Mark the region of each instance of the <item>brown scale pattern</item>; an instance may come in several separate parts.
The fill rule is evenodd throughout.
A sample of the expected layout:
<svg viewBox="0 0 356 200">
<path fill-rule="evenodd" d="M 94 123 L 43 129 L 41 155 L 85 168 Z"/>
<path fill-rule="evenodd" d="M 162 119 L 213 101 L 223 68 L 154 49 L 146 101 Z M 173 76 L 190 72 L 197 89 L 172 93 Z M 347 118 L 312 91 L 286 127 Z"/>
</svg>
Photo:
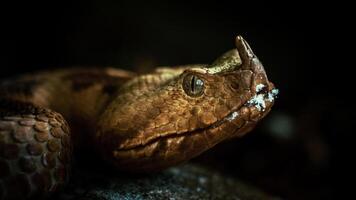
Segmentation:
<svg viewBox="0 0 356 200">
<path fill-rule="evenodd" d="M 73 142 L 79 150 L 83 144 L 90 145 L 101 153 L 104 159 L 121 169 L 132 171 L 156 171 L 191 159 L 220 142 L 229 138 L 242 136 L 251 130 L 257 122 L 265 116 L 271 109 L 273 102 L 265 101 L 265 110 L 260 110 L 248 101 L 255 95 L 266 95 L 275 87 L 268 80 L 263 67 L 246 42 L 240 37 L 236 37 L 236 48 L 225 53 L 210 65 L 196 65 L 178 66 L 174 68 L 159 68 L 148 74 L 137 76 L 133 73 L 113 68 L 96 69 L 78 68 L 39 73 L 0 83 L 0 199 L 22 199 L 47 196 L 56 191 L 64 185 L 69 175 Z M 68 125 L 62 116 L 69 120 L 75 133 L 72 138 Z M 257 85 L 264 86 L 263 93 L 258 94 Z M 198 87 L 196 80 L 204 83 Z M 196 93 L 192 94 L 196 88 L 202 88 Z"/>
<path fill-rule="evenodd" d="M 70 156 L 71 152 L 69 130 L 65 121 L 60 115 L 48 110 L 44 110 L 44 113 L 29 115 L 8 116 L 0 118 L 0 199 L 23 199 L 31 197 L 35 198 L 48 195 L 66 183 L 69 174 Z"/>
</svg>

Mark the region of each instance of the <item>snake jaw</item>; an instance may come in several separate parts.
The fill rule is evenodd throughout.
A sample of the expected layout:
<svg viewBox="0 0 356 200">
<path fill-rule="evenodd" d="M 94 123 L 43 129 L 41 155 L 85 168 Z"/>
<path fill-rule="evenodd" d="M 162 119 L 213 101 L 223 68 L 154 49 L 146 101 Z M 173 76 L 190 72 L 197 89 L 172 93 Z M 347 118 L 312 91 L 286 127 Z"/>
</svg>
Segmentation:
<svg viewBox="0 0 356 200">
<path fill-rule="evenodd" d="M 156 138 L 148 142 L 135 147 L 115 149 L 112 154 L 115 159 L 116 157 L 117 167 L 125 170 L 144 171 L 142 172 L 149 171 L 159 170 L 188 160 L 198 155 L 222 141 L 228 138 L 241 137 L 253 129 L 257 122 L 267 115 L 274 102 L 273 101 L 278 92 L 276 88 L 267 89 L 261 85 L 257 85 L 254 96 L 263 96 L 264 105 L 263 109 L 259 109 L 258 104 L 251 103 L 252 98 L 233 110 L 223 118 L 204 128 L 182 133 L 176 133 Z M 137 159 L 128 159 L 135 155 Z M 162 152 L 165 157 L 160 157 Z M 159 159 L 162 162 L 154 162 Z"/>
<path fill-rule="evenodd" d="M 265 116 L 269 111 L 273 103 L 268 101 L 266 104 L 266 109 L 260 111 L 246 102 L 240 107 L 234 110 L 220 120 L 204 128 L 177 134 L 176 133 L 156 138 L 146 143 L 134 147 L 115 149 L 112 153 L 112 155 L 115 159 L 114 163 L 118 168 L 131 171 L 139 171 L 143 172 L 160 170 L 168 167 L 188 160 L 211 148 L 220 142 L 226 139 L 236 137 L 241 137 L 253 129 L 257 122 Z"/>
</svg>

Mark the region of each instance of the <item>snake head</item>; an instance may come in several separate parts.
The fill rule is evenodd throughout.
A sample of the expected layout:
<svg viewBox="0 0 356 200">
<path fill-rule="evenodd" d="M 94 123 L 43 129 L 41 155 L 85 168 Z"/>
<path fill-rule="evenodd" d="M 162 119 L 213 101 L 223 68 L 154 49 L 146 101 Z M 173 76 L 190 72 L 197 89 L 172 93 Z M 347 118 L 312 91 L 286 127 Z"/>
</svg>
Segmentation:
<svg viewBox="0 0 356 200">
<path fill-rule="evenodd" d="M 263 66 L 244 39 L 240 35 L 236 39 L 236 48 L 222 55 L 211 64 L 206 66 L 180 68 L 174 75 L 173 71 L 167 79 L 165 74 L 152 74 L 137 78 L 127 85 L 130 89 L 117 97 L 108 107 L 103 114 L 99 123 L 97 138 L 99 146 L 106 157 L 119 168 L 134 171 L 143 171 L 158 170 L 189 160 L 224 140 L 234 137 L 241 137 L 251 130 L 271 109 L 278 91 L 268 79 Z M 155 77 L 159 77 L 152 88 L 144 84 Z"/>
</svg>

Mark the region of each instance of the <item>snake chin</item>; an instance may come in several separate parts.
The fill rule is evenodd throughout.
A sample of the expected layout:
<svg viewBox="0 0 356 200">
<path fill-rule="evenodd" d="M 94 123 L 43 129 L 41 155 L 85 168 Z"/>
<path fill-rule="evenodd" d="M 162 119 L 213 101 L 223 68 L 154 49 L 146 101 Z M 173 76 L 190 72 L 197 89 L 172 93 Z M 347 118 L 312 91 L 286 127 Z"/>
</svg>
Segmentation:
<svg viewBox="0 0 356 200">
<path fill-rule="evenodd" d="M 239 137 L 250 131 L 256 122 L 248 122 L 246 119 L 250 111 L 246 106 L 244 106 L 231 112 L 224 118 L 207 127 L 186 132 L 180 133 L 176 133 L 156 138 L 143 145 L 136 146 L 128 149 L 117 149 L 113 151 L 114 163 L 117 167 L 125 171 L 137 171 L 144 172 L 160 170 L 183 162 L 195 157 L 214 146 L 220 142 L 229 138 L 236 136 Z M 224 131 L 220 130 L 227 129 Z"/>
</svg>

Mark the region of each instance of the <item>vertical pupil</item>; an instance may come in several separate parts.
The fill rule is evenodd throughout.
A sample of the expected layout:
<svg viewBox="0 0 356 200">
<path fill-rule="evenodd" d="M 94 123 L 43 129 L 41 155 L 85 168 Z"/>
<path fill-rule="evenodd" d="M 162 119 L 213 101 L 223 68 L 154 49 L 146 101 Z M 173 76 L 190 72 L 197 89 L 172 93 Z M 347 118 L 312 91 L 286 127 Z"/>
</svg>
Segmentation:
<svg viewBox="0 0 356 200">
<path fill-rule="evenodd" d="M 191 83 L 191 89 L 192 93 L 195 93 L 195 85 L 196 77 L 194 76 L 192 76 Z"/>
<path fill-rule="evenodd" d="M 204 81 L 198 76 L 190 74 L 188 74 L 188 75 L 184 77 L 182 85 L 185 92 L 187 95 L 195 97 L 202 94 L 203 93 L 204 85 Z"/>
</svg>

